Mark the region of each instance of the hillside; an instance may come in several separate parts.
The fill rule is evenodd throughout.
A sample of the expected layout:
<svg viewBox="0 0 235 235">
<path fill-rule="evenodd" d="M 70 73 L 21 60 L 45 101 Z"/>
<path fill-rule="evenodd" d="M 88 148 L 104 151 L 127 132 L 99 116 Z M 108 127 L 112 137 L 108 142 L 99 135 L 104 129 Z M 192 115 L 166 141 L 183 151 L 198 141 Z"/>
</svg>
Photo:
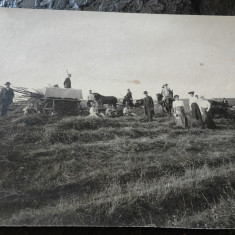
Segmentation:
<svg viewBox="0 0 235 235">
<path fill-rule="evenodd" d="M 44 117 L 36 115 L 27 118 L 21 117 L 16 122 L 11 122 L 21 115 L 21 107 L 11 110 L 8 117 L 0 120 L 0 134 L 1 138 L 0 159 L 0 225 L 92 225 L 119 226 L 149 226 L 172 227 L 217 228 L 231 228 L 235 226 L 234 220 L 235 158 L 235 126 L 232 121 L 219 118 L 215 120 L 218 128 L 214 130 L 199 129 L 196 125 L 188 131 L 175 126 L 174 121 L 159 113 L 155 114 L 154 123 L 146 123 L 142 109 L 138 111 L 139 115 L 134 118 L 125 117 L 110 119 L 89 119 L 85 117 Z"/>
</svg>

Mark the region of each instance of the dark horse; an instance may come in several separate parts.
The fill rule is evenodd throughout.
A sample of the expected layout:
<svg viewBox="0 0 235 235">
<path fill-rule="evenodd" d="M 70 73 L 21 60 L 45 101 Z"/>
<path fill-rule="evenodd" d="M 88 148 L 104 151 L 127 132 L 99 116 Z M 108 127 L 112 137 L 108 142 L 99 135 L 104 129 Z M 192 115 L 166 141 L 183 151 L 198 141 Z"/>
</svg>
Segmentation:
<svg viewBox="0 0 235 235">
<path fill-rule="evenodd" d="M 95 100 L 96 101 L 97 101 L 99 105 L 107 104 L 109 105 L 113 105 L 115 108 L 118 101 L 116 97 L 112 96 L 103 96 L 98 93 L 93 93 Z"/>
<path fill-rule="evenodd" d="M 167 99 L 163 101 L 162 98 L 163 100 L 163 95 L 159 93 L 155 96 L 157 96 L 158 103 L 162 108 L 163 112 L 165 112 L 169 115 L 171 115 L 172 109 L 172 104 L 174 100 L 170 98 L 167 98 Z"/>
</svg>

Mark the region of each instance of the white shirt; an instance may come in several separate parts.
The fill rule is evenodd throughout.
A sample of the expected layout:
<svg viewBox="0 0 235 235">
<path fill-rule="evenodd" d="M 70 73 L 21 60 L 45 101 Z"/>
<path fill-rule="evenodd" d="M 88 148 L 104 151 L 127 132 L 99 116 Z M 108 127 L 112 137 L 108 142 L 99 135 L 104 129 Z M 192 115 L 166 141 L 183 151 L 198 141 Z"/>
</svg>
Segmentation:
<svg viewBox="0 0 235 235">
<path fill-rule="evenodd" d="M 126 106 L 123 110 L 123 114 L 126 114 L 130 112 L 130 111 Z"/>
<path fill-rule="evenodd" d="M 196 103 L 198 102 L 198 98 L 194 96 L 193 96 L 189 98 L 189 104 L 191 110 L 191 104 Z"/>
<path fill-rule="evenodd" d="M 165 96 L 169 96 L 171 89 L 167 87 L 164 87 L 162 90 L 162 95 Z"/>
<path fill-rule="evenodd" d="M 88 96 L 88 100 L 89 100 L 93 101 L 94 99 L 94 95 L 93 94 L 89 94 Z"/>
<path fill-rule="evenodd" d="M 198 104 L 201 112 L 202 114 L 202 110 L 200 109 L 204 108 L 208 109 L 206 111 L 208 112 L 209 111 L 211 106 L 208 100 L 202 100 L 204 99 L 200 100 L 202 99 L 198 100 Z"/>
<path fill-rule="evenodd" d="M 97 114 L 98 112 L 98 108 L 97 107 L 93 107 L 93 105 L 90 109 L 90 114 Z"/>
<path fill-rule="evenodd" d="M 181 100 L 177 100 L 173 102 L 173 108 L 180 107 L 184 107 L 184 102 Z"/>
</svg>

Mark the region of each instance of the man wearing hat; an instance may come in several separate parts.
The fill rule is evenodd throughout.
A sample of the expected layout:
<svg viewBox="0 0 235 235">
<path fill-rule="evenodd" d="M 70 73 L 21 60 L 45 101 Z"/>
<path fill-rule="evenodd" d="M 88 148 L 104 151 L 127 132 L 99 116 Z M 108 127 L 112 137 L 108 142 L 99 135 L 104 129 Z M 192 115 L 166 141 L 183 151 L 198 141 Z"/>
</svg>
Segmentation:
<svg viewBox="0 0 235 235">
<path fill-rule="evenodd" d="M 201 123 L 202 123 L 202 119 L 200 109 L 198 105 L 198 98 L 194 95 L 194 91 L 191 91 L 187 93 L 190 95 L 189 102 L 189 106 L 192 114 L 192 118 L 196 119 L 197 120 Z"/>
<path fill-rule="evenodd" d="M 154 104 L 153 100 L 151 96 L 149 96 L 147 91 L 144 91 L 143 94 L 145 95 L 144 102 L 145 114 L 147 115 L 149 123 L 150 122 L 154 121 L 153 120 L 154 110 Z"/>
<path fill-rule="evenodd" d="M 1 110 L 1 116 L 3 116 L 7 114 L 8 107 L 13 101 L 14 96 L 14 92 L 12 88 L 10 88 L 11 83 L 9 82 L 5 82 L 7 83 L 3 85 L 7 86 L 1 89 L 0 98 L 0 104 L 2 105 Z"/>
<path fill-rule="evenodd" d="M 161 95 L 162 93 L 163 97 L 162 101 L 166 102 L 166 104 L 171 104 L 173 100 L 173 91 L 169 88 L 167 83 L 166 83 L 162 86 L 162 90 Z"/>
</svg>

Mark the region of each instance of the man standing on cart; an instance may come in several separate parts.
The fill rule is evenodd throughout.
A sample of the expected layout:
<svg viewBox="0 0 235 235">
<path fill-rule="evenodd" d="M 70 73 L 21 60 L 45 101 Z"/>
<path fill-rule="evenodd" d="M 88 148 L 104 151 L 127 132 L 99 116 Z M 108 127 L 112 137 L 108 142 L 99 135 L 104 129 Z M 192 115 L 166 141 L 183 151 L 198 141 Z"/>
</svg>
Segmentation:
<svg viewBox="0 0 235 235">
<path fill-rule="evenodd" d="M 68 74 L 68 77 L 65 79 L 64 84 L 64 88 L 71 88 L 71 74 Z"/>
</svg>

